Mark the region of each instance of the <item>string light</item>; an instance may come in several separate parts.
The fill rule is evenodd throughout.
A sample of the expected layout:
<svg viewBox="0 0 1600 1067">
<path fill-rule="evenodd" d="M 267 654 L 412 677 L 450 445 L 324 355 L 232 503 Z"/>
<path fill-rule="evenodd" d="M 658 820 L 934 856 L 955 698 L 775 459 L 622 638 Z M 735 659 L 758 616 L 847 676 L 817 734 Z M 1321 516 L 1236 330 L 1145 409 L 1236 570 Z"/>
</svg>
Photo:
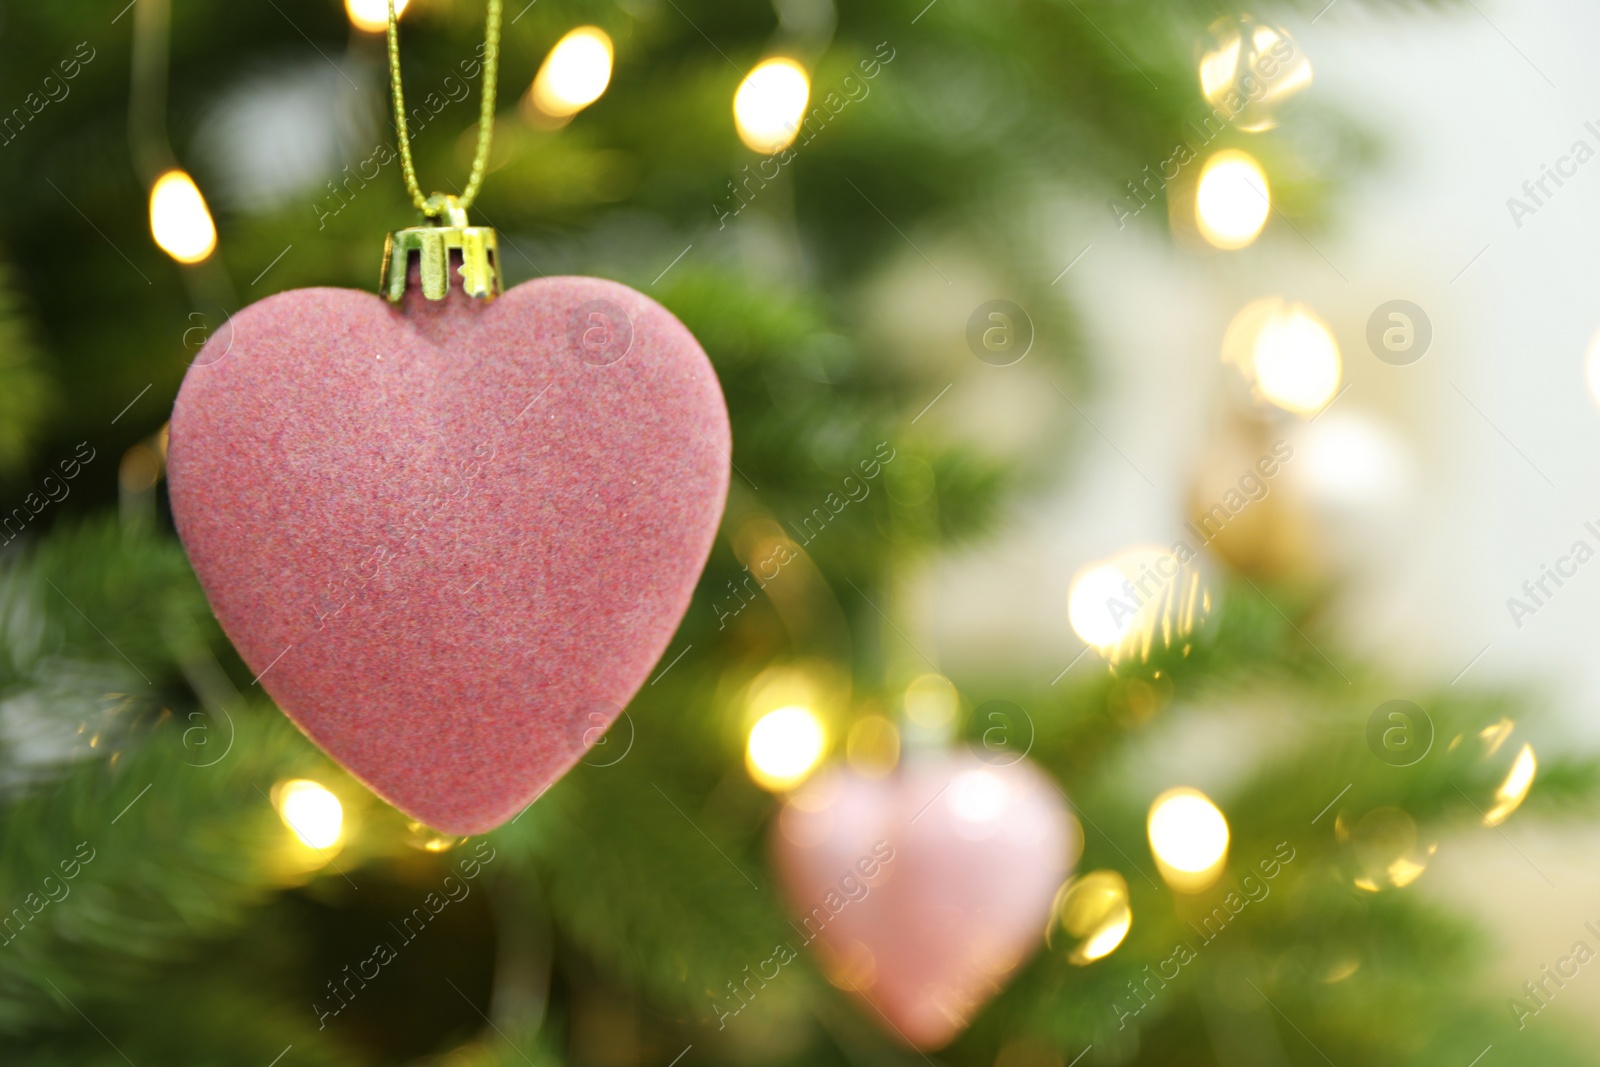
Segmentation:
<svg viewBox="0 0 1600 1067">
<path fill-rule="evenodd" d="M 1339 348 L 1330 330 L 1313 311 L 1296 303 L 1263 324 L 1253 347 L 1252 360 L 1258 389 L 1267 400 L 1284 409 L 1301 414 L 1310 414 L 1319 410 L 1333 397 L 1339 386 L 1342 364 Z"/>
<path fill-rule="evenodd" d="M 338 843 L 343 829 L 343 809 L 337 797 L 320 783 L 305 779 L 292 779 L 281 784 L 276 791 L 277 807 L 281 819 L 302 843 L 313 849 L 326 850 Z"/>
<path fill-rule="evenodd" d="M 1537 760 L 1530 744 L 1524 744 L 1516 757 L 1508 774 L 1496 792 L 1494 806 L 1484 814 L 1484 825 L 1492 827 L 1499 826 L 1520 806 L 1531 788 L 1537 769 Z"/>
<path fill-rule="evenodd" d="M 807 707 L 789 704 L 766 714 L 752 726 L 747 743 L 746 760 L 748 771 L 759 786 L 773 792 L 786 791 L 804 781 L 818 765 L 826 749 L 827 735 L 820 718 Z"/>
<path fill-rule="evenodd" d="M 1353 885 L 1366 892 L 1375 893 L 1408 887 L 1424 874 L 1438 847 L 1437 842 L 1422 843 L 1416 821 L 1407 811 L 1393 807 L 1380 807 L 1369 812 L 1353 823 L 1342 811 L 1335 821 L 1334 832 L 1336 840 L 1347 846 L 1354 868 Z"/>
<path fill-rule="evenodd" d="M 1199 62 L 1199 78 L 1202 94 L 1208 103 L 1238 129 L 1248 132 L 1260 132 L 1277 126 L 1279 107 L 1312 83 L 1312 65 L 1285 30 L 1246 16 L 1223 16 L 1209 28 L 1210 46 Z"/>
<path fill-rule="evenodd" d="M 1147 827 L 1149 840 L 1161 874 L 1171 887 L 1182 892 L 1196 892 L 1212 884 L 1219 877 L 1226 862 L 1230 835 L 1226 820 L 1221 812 L 1202 792 L 1186 787 L 1180 787 L 1163 792 L 1151 805 Z"/>
<path fill-rule="evenodd" d="M 532 104 L 542 113 L 553 118 L 567 118 L 599 99 L 608 86 L 613 66 L 613 43 L 606 31 L 594 26 L 584 26 L 570 31 L 557 42 L 541 65 L 530 90 Z"/>
<path fill-rule="evenodd" d="M 152 188 L 150 196 L 150 221 L 152 234 L 157 245 L 180 263 L 195 264 L 207 259 L 215 249 L 217 236 L 213 220 L 201 192 L 187 173 L 174 169 L 161 175 Z"/>
<path fill-rule="evenodd" d="M 1076 945 L 1067 957 L 1071 964 L 1083 966 L 1109 955 L 1122 943 L 1131 927 L 1132 918 L 1127 882 L 1118 872 L 1111 870 L 1096 870 L 1072 879 L 1059 889 L 1052 908 L 1052 921 L 1047 930 L 1046 943 L 1053 948 L 1058 929 L 1074 940 Z"/>
<path fill-rule="evenodd" d="M 388 0 L 345 0 L 347 14 L 352 24 L 356 29 L 370 33 L 383 33 L 387 31 L 388 11 Z M 397 19 L 402 15 L 409 0 L 393 0 Z"/>
<path fill-rule="evenodd" d="M 1253 385 L 1256 396 L 1283 409 L 1303 415 L 1315 413 L 1327 404 L 1338 391 L 1342 373 L 1342 360 L 1338 345 L 1329 327 L 1310 307 L 1275 296 L 1251 301 L 1237 312 L 1227 328 L 1221 349 L 1224 362 L 1233 364 L 1245 379 Z"/>
<path fill-rule="evenodd" d="M 1096 563 L 1081 569 L 1071 582 L 1068 600 L 1069 621 L 1075 633 L 1088 644 L 1103 650 L 1116 645 L 1133 624 L 1135 613 L 1131 612 L 1124 619 L 1114 614 L 1108 605 L 1126 600 L 1124 587 L 1129 579 L 1113 563 Z"/>
<path fill-rule="evenodd" d="M 809 100 L 809 78 L 804 68 L 791 58 L 771 58 L 759 63 L 742 81 L 735 95 L 733 106 L 739 137 L 748 148 L 763 154 L 770 154 L 784 149 L 794 141 Z"/>
<path fill-rule="evenodd" d="M 463 836 L 451 835 L 434 829 L 416 820 L 407 820 L 406 825 L 406 842 L 409 846 L 427 852 L 440 853 L 452 850 L 468 838 Z"/>
<path fill-rule="evenodd" d="M 1263 229 L 1271 210 L 1270 190 L 1266 174 L 1252 156 L 1239 150 L 1227 149 L 1216 153 L 1208 159 L 1201 172 L 1196 195 L 1196 212 L 1198 227 L 1203 237 L 1215 247 L 1226 250 L 1236 250 L 1250 245 Z"/>
<path fill-rule="evenodd" d="M 1121 552 L 1111 560 L 1089 564 L 1077 573 L 1069 589 L 1068 603 L 1069 623 L 1081 639 L 1094 647 L 1113 664 L 1130 659 L 1148 661 L 1152 651 L 1182 645 L 1187 655 L 1188 639 L 1212 612 L 1211 591 L 1196 568 L 1169 552 L 1152 546 L 1137 546 Z"/>
</svg>

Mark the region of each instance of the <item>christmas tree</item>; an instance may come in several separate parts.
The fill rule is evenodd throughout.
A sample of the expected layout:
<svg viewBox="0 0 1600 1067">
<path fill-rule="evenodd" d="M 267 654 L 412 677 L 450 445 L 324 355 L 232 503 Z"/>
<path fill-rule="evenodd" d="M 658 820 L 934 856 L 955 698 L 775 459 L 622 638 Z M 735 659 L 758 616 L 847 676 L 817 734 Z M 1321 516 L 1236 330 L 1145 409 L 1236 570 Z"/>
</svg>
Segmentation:
<svg viewBox="0 0 1600 1067">
<path fill-rule="evenodd" d="M 283 717 L 221 634 L 175 536 L 162 493 L 166 419 L 188 363 L 244 304 L 296 286 L 375 287 L 383 234 L 415 219 L 400 179 L 382 39 L 383 5 L 310 0 L 239 4 L 112 0 L 0 7 L 0 170 L 8 197 L 0 281 L 0 472 L 6 499 L 0 585 L 0 1057 L 6 1064 L 697 1064 L 1471 1064 L 1492 1045 L 1501 1063 L 1587 1063 L 1584 1045 L 1554 1021 L 1526 1025 L 1553 993 L 1533 983 L 1511 1002 L 1485 998 L 1473 976 L 1483 948 L 1474 926 L 1409 891 L 1444 832 L 1591 810 L 1600 778 L 1593 763 L 1534 755 L 1517 731 L 1525 700 L 1441 681 L 1412 705 L 1389 706 L 1394 684 L 1343 653 L 1324 609 L 1335 590 L 1240 524 L 1214 538 L 1205 497 L 1176 566 L 1190 586 L 1111 583 L 1133 621 L 1057 676 L 944 675 L 912 620 L 908 583 L 939 552 L 994 532 L 1016 502 L 1062 474 L 1096 370 L 1061 298 L 1072 269 L 1042 217 L 1065 194 L 1111 222 L 1198 240 L 1179 220 L 1204 159 L 1232 147 L 1260 159 L 1291 226 L 1323 226 L 1329 176 L 1302 158 L 1294 124 L 1319 123 L 1362 161 L 1375 145 L 1361 125 L 1306 98 L 1275 132 L 1270 108 L 1300 56 L 1287 36 L 1234 38 L 1257 51 L 1202 94 L 1220 6 L 1201 2 L 775 1 L 545 0 L 505 10 L 498 125 L 476 221 L 498 229 L 506 281 L 581 273 L 624 281 L 663 303 L 691 329 L 715 364 L 732 418 L 735 475 L 721 532 L 690 610 L 657 672 L 589 757 L 510 824 L 464 842 L 410 822 L 332 764 Z M 1054 781 L 1081 832 L 1081 853 L 1039 949 L 946 1049 L 911 1051 L 796 930 L 768 851 L 787 778 L 746 750 L 773 688 L 795 693 L 837 760 L 879 766 L 918 737 L 917 700 L 931 695 L 956 743 L 998 766 L 1027 758 Z M 1225 814 L 1227 844 L 1199 874 L 1174 863 L 1126 754 L 1163 723 L 1232 701 L 1260 707 L 1278 742 L 1247 754 L 1231 789 L 1185 810 Z M 483 5 L 465 0 L 412 0 L 401 17 L 411 133 L 424 186 L 467 174 L 483 77 Z M 883 328 L 881 310 L 905 277 L 961 302 L 940 345 L 964 359 L 962 385 L 1018 373 L 1060 408 L 1045 439 L 1010 448 L 950 415 L 952 367 Z M 735 124 L 734 96 L 760 63 L 786 57 L 810 87 L 803 123 L 763 129 L 757 104 Z M 583 26 L 599 28 L 613 63 L 599 96 L 535 80 L 556 42 Z M 188 224 L 159 245 L 151 239 L 151 189 L 172 169 L 192 176 L 208 208 L 177 197 Z"/>
</svg>

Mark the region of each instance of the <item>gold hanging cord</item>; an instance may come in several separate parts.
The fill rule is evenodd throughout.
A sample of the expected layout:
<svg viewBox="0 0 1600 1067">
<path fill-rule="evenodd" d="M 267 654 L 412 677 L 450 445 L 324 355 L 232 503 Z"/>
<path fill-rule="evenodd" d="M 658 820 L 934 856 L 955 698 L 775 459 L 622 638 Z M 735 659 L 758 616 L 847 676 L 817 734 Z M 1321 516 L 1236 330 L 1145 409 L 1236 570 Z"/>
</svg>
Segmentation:
<svg viewBox="0 0 1600 1067">
<path fill-rule="evenodd" d="M 479 193 L 489 156 L 495 110 L 502 0 L 488 0 L 482 96 L 476 152 L 466 190 L 459 196 L 436 193 L 425 198 L 416 178 L 405 111 L 399 56 L 396 0 L 388 0 L 387 46 L 399 152 L 406 188 L 415 207 L 434 224 L 401 229 L 387 237 L 380 287 L 385 297 L 396 304 L 404 298 L 411 252 L 418 253 L 422 293 L 428 300 L 442 300 L 449 294 L 451 253 L 460 252 L 463 289 L 469 296 L 492 299 L 502 288 L 496 235 L 492 228 L 470 226 L 465 212 Z"/>
<path fill-rule="evenodd" d="M 459 206 L 464 210 L 470 207 L 479 192 L 489 156 L 495 112 L 502 0 L 489 0 L 486 24 L 486 40 L 484 60 L 484 76 L 476 151 L 467 187 L 459 197 Z M 422 192 L 415 173 L 404 103 L 399 53 L 397 14 L 394 0 L 388 0 L 387 51 L 396 121 L 399 153 L 406 187 L 417 209 L 431 218 L 441 214 L 443 209 L 430 204 Z"/>
</svg>

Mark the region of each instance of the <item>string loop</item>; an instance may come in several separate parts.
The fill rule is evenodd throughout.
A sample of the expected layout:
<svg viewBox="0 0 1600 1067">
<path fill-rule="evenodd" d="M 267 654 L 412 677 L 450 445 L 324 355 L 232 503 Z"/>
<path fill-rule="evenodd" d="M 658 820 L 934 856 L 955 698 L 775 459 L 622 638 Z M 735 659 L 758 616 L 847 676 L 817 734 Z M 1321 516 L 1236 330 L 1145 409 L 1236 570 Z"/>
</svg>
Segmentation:
<svg viewBox="0 0 1600 1067">
<path fill-rule="evenodd" d="M 479 192 L 489 156 L 495 111 L 502 0 L 488 0 L 483 71 L 483 85 L 476 151 L 468 183 L 462 194 L 455 199 L 462 211 L 470 207 Z M 400 66 L 397 17 L 395 0 L 388 0 L 387 52 L 400 156 L 405 184 L 414 206 L 428 218 L 436 218 L 443 210 L 443 200 L 426 197 L 419 186 L 415 171 L 405 110 Z"/>
</svg>

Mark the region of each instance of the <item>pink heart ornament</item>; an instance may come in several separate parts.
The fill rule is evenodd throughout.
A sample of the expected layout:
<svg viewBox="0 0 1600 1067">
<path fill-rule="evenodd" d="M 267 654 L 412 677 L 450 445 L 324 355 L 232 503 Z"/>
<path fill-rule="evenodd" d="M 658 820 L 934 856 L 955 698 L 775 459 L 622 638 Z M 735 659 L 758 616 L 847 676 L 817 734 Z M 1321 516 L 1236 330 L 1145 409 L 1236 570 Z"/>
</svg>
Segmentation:
<svg viewBox="0 0 1600 1067">
<path fill-rule="evenodd" d="M 1027 761 L 997 767 L 967 752 L 912 754 L 890 777 L 868 778 L 842 766 L 826 770 L 789 798 L 780 814 L 772 842 L 776 870 L 802 936 L 820 950 L 824 969 L 835 986 L 854 992 L 872 1009 L 870 1013 L 912 1047 L 931 1051 L 951 1041 L 1042 941 L 1054 897 L 1080 852 L 1080 833 L 1054 785 Z"/>
<path fill-rule="evenodd" d="M 452 834 L 482 833 L 515 815 L 580 759 L 642 685 L 682 618 L 716 532 L 728 486 L 731 431 L 715 372 L 693 336 L 664 308 L 626 286 L 584 277 L 526 282 L 485 305 L 456 291 L 437 303 L 411 293 L 403 310 L 356 290 L 306 289 L 276 295 L 242 310 L 205 345 L 184 379 L 170 424 L 169 486 L 175 524 L 216 616 L 256 678 L 307 736 L 378 794 L 415 819 Z"/>
</svg>

